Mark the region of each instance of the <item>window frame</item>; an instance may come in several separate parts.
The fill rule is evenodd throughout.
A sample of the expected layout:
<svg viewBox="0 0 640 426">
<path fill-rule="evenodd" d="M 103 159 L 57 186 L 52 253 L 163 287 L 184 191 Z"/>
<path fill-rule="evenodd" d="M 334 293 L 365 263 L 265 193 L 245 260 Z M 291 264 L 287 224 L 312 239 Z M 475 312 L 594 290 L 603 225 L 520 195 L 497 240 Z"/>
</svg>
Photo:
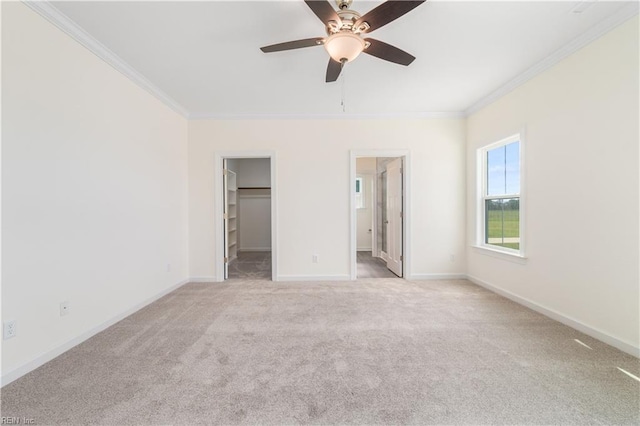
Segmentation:
<svg viewBox="0 0 640 426">
<path fill-rule="evenodd" d="M 524 132 L 520 132 L 477 149 L 477 179 L 478 183 L 477 224 L 477 236 L 476 247 L 503 254 L 524 258 L 525 251 L 524 224 L 525 226 L 524 201 L 524 138 L 523 136 Z M 519 250 L 487 243 L 486 202 L 490 200 L 511 199 L 518 198 L 519 206 Z M 488 195 L 488 153 L 493 150 L 510 144 L 515 142 L 519 142 L 519 178 L 520 186 L 519 193 L 495 195 Z"/>
</svg>

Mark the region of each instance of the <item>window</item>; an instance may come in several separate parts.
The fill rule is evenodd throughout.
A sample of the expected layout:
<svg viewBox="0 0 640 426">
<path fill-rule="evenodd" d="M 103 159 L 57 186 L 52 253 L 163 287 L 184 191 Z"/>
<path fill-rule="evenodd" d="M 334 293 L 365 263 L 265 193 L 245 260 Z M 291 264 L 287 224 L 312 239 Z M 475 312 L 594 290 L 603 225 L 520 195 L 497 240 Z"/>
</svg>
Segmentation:
<svg viewBox="0 0 640 426">
<path fill-rule="evenodd" d="M 521 142 L 518 134 L 479 150 L 479 155 L 482 166 L 480 171 L 483 184 L 480 210 L 482 214 L 481 239 L 480 245 L 515 254 L 522 254 L 522 242 L 521 238 L 522 224 L 520 207 L 521 189 Z"/>
<path fill-rule="evenodd" d="M 355 199 L 356 203 L 356 208 L 359 209 L 365 208 L 365 201 L 363 184 L 363 180 L 361 177 L 357 177 L 359 178 L 356 178 L 356 195 Z"/>
</svg>

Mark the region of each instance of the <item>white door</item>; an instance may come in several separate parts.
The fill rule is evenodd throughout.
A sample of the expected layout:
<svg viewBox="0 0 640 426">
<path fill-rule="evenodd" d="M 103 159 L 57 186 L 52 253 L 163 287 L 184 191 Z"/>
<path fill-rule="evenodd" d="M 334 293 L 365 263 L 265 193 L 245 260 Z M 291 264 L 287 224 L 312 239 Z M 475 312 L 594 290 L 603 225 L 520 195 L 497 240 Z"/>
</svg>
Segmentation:
<svg viewBox="0 0 640 426">
<path fill-rule="evenodd" d="M 401 278 L 403 274 L 403 259 L 402 254 L 403 216 L 402 207 L 403 203 L 402 196 L 403 191 L 402 166 L 402 158 L 398 158 L 386 165 L 387 185 L 386 197 L 387 217 L 386 225 L 387 229 L 387 267 L 393 272 Z"/>
</svg>

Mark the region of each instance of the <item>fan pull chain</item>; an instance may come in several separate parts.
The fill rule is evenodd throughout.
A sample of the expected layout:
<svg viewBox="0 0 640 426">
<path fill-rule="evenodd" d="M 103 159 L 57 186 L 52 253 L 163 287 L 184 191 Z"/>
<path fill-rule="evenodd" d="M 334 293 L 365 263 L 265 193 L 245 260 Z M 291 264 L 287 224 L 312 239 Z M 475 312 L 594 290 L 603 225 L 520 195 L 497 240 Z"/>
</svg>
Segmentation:
<svg viewBox="0 0 640 426">
<path fill-rule="evenodd" d="M 342 61 L 341 66 L 342 71 L 341 73 L 342 87 L 341 100 L 342 112 L 345 113 L 346 111 L 346 71 L 344 66 L 345 62 L 346 61 Z"/>
</svg>

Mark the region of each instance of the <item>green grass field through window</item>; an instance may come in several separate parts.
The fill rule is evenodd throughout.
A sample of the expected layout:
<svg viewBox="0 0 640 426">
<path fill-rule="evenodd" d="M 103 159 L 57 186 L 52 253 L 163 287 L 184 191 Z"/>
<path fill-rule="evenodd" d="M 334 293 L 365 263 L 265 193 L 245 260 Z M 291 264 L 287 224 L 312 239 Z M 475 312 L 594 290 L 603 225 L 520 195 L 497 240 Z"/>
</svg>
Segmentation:
<svg viewBox="0 0 640 426">
<path fill-rule="evenodd" d="M 486 243 L 493 245 L 519 250 L 520 246 L 520 230 L 519 199 L 499 199 L 495 200 L 486 200 L 486 226 L 487 232 Z"/>
</svg>

